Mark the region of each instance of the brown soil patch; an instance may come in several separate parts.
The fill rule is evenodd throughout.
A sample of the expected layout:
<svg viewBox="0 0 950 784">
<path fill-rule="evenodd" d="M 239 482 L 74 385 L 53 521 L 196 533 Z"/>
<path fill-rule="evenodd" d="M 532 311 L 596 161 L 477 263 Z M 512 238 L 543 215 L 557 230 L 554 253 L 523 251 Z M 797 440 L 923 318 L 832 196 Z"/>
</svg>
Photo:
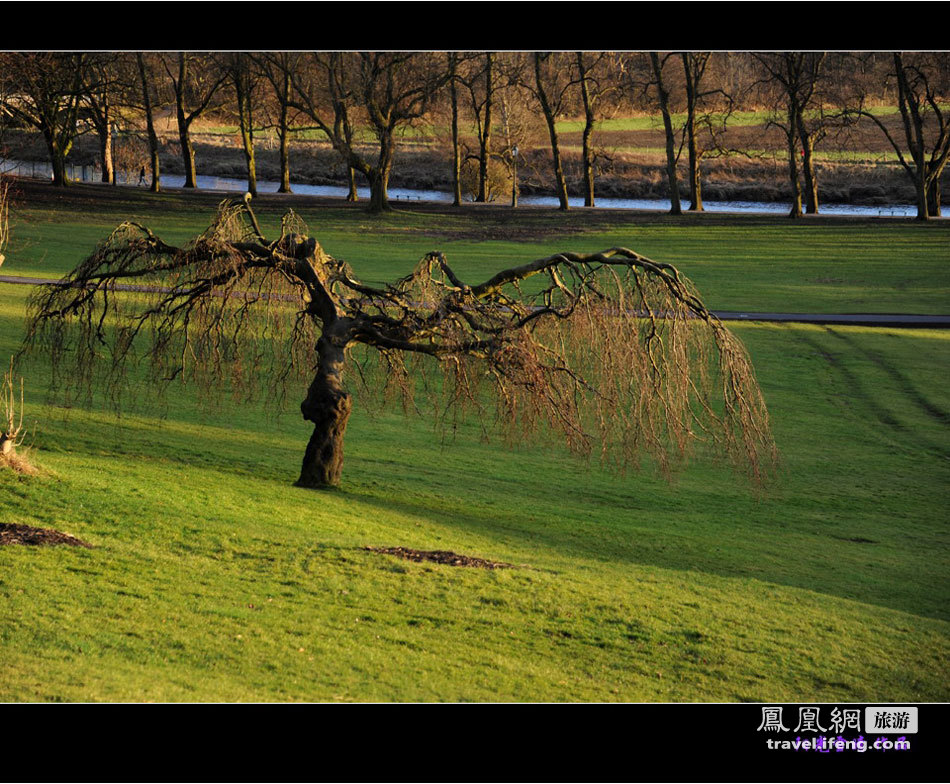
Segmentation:
<svg viewBox="0 0 950 784">
<path fill-rule="evenodd" d="M 92 548 L 89 544 L 73 536 L 50 529 L 37 528 L 21 524 L 0 524 L 0 546 L 16 544 L 27 545 L 65 545 Z"/>
<path fill-rule="evenodd" d="M 495 562 L 480 558 L 457 554 L 450 551 L 421 551 L 403 547 L 391 547 L 387 548 L 366 546 L 362 549 L 378 553 L 392 555 L 416 562 L 433 562 L 453 566 L 463 566 L 488 569 L 505 568 L 515 568 L 512 564 L 501 562 Z"/>
</svg>

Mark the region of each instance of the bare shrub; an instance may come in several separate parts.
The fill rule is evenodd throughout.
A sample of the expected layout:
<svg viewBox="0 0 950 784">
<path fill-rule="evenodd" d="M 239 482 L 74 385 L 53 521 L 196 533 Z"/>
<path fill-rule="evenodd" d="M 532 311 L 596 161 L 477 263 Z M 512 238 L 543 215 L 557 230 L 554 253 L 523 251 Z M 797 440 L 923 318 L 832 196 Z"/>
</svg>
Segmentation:
<svg viewBox="0 0 950 784">
<path fill-rule="evenodd" d="M 5 258 L 4 252 L 9 240 L 9 194 L 11 185 L 9 181 L 0 178 L 0 265 L 2 265 Z"/>
<path fill-rule="evenodd" d="M 34 473 L 35 469 L 25 455 L 16 451 L 25 441 L 26 431 L 23 421 L 24 397 L 24 383 L 21 377 L 17 385 L 13 371 L 13 363 L 11 358 L 10 370 L 4 374 L 0 387 L 0 468 L 9 467 L 20 473 Z"/>
<path fill-rule="evenodd" d="M 489 203 L 510 198 L 512 186 L 512 177 L 510 169 L 506 163 L 498 158 L 492 157 L 489 161 L 486 185 L 486 198 Z M 460 171 L 460 181 L 463 193 L 471 200 L 475 200 L 479 190 L 479 162 L 475 157 L 466 159 L 462 164 Z"/>
</svg>

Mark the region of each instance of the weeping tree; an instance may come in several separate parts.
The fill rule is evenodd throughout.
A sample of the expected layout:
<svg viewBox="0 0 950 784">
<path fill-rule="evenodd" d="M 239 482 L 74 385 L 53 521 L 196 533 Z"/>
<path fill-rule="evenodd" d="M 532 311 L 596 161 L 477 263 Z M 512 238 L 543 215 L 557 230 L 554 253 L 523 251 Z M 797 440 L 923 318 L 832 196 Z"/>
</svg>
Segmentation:
<svg viewBox="0 0 950 784">
<path fill-rule="evenodd" d="M 447 428 L 466 416 L 520 441 L 531 433 L 559 435 L 574 452 L 598 458 L 615 468 L 635 467 L 646 455 L 665 473 L 677 469 L 698 440 L 714 443 L 754 477 L 766 475 L 775 455 L 765 406 L 744 347 L 702 303 L 690 282 L 673 268 L 621 247 L 587 254 L 565 252 L 504 269 L 478 284 L 463 281 L 440 252 L 428 253 L 408 276 L 381 287 L 360 282 L 346 262 L 329 255 L 292 212 L 283 217 L 279 237 L 266 239 L 246 197 L 243 203 L 223 203 L 211 227 L 183 247 L 170 246 L 139 223 L 124 222 L 64 279 L 38 289 L 32 298 L 25 348 L 51 356 L 55 383 L 68 392 L 106 390 L 116 401 L 130 389 L 128 369 L 145 366 L 150 384 L 191 378 L 206 392 L 259 395 L 276 406 L 295 385 L 307 390 L 300 411 L 313 425 L 297 485 L 318 488 L 340 484 L 344 435 L 355 397 L 368 403 L 400 397 L 410 407 L 428 398 Z"/>
</svg>

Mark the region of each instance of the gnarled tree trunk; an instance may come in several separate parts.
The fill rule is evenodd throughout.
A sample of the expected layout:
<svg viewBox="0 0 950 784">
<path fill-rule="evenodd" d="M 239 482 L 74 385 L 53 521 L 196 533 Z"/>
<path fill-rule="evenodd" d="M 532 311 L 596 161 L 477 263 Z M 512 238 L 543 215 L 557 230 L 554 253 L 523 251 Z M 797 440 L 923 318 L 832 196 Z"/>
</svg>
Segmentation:
<svg viewBox="0 0 950 784">
<path fill-rule="evenodd" d="M 334 487 L 339 485 L 342 473 L 344 452 L 343 448 L 345 431 L 352 408 L 352 397 L 343 389 L 342 378 L 344 359 L 344 349 L 330 338 L 323 336 L 318 340 L 317 349 L 319 359 L 317 373 L 310 386 L 307 397 L 301 405 L 302 416 L 315 425 L 306 449 L 297 486 L 312 488 Z"/>
</svg>

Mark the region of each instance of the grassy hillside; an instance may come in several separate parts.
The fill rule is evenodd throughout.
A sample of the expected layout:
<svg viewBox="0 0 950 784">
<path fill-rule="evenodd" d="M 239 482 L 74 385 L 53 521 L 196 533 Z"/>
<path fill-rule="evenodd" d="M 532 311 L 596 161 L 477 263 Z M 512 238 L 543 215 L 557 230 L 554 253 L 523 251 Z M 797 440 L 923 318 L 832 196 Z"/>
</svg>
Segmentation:
<svg viewBox="0 0 950 784">
<path fill-rule="evenodd" d="M 29 422 L 36 422 L 33 457 L 45 472 L 28 480 L 0 472 L 0 521 L 66 530 L 94 548 L 0 547 L 0 699 L 7 701 L 367 701 L 947 701 L 948 636 L 950 397 L 944 370 L 950 362 L 950 335 L 942 332 L 745 324 L 734 329 L 751 351 L 783 457 L 779 480 L 758 492 L 703 454 L 671 485 L 649 470 L 622 477 L 530 443 L 513 450 L 482 440 L 473 424 L 443 443 L 428 420 L 356 407 L 348 433 L 344 485 L 338 492 L 315 492 L 292 487 L 309 429 L 293 408 L 276 421 L 258 407 L 230 404 L 207 412 L 188 389 L 170 396 L 163 418 L 143 404 L 117 419 L 99 398 L 87 409 L 44 405 L 47 370 L 42 359 L 24 365 Z M 716 307 L 756 307 L 783 301 L 793 310 L 846 304 L 845 287 L 819 281 L 830 268 L 881 309 L 945 310 L 947 246 L 942 230 L 913 224 L 710 220 L 691 225 L 655 217 L 600 224 L 541 212 L 508 225 L 487 210 L 476 219 L 423 211 L 371 219 L 356 210 L 305 205 L 301 211 L 329 251 L 347 257 L 367 279 L 392 278 L 435 243 L 473 277 L 497 266 L 496 259 L 533 258 L 558 248 L 595 249 L 621 243 L 682 266 Z M 120 204 L 25 205 L 16 218 L 16 242 L 3 273 L 55 275 L 71 266 L 99 231 L 130 211 L 169 239 L 181 239 L 205 220 L 190 200 L 172 195 L 158 202 L 137 196 Z M 411 562 L 365 550 L 366 545 L 448 550 L 515 565 L 493 571 Z M 26 287 L 0 284 L 0 359 L 15 350 L 22 336 Z M 509 238 L 484 239 L 505 227 Z"/>
<path fill-rule="evenodd" d="M 659 261 L 675 264 L 698 285 L 710 307 L 726 310 L 945 314 L 950 310 L 950 267 L 947 263 L 950 222 L 934 220 L 922 226 L 911 220 L 827 218 L 794 221 L 773 217 L 714 214 L 692 215 L 676 219 L 664 214 L 606 210 L 558 212 L 551 209 L 472 206 L 459 210 L 431 205 L 406 205 L 385 216 L 369 216 L 361 205 L 347 205 L 335 200 L 267 194 L 254 201 L 266 234 L 275 232 L 286 209 L 293 208 L 308 222 L 311 232 L 332 255 L 345 258 L 366 281 L 389 281 L 407 273 L 426 252 L 437 249 L 446 253 L 454 267 L 472 279 L 487 277 L 499 268 L 565 250 L 596 251 L 617 245 L 631 248 Z M 143 221 L 167 242 L 183 242 L 207 227 L 222 193 L 169 193 L 157 197 L 140 190 L 77 186 L 57 195 L 49 185 L 23 184 L 13 218 L 13 240 L 3 274 L 57 277 L 69 270 L 123 219 Z"/>
</svg>

